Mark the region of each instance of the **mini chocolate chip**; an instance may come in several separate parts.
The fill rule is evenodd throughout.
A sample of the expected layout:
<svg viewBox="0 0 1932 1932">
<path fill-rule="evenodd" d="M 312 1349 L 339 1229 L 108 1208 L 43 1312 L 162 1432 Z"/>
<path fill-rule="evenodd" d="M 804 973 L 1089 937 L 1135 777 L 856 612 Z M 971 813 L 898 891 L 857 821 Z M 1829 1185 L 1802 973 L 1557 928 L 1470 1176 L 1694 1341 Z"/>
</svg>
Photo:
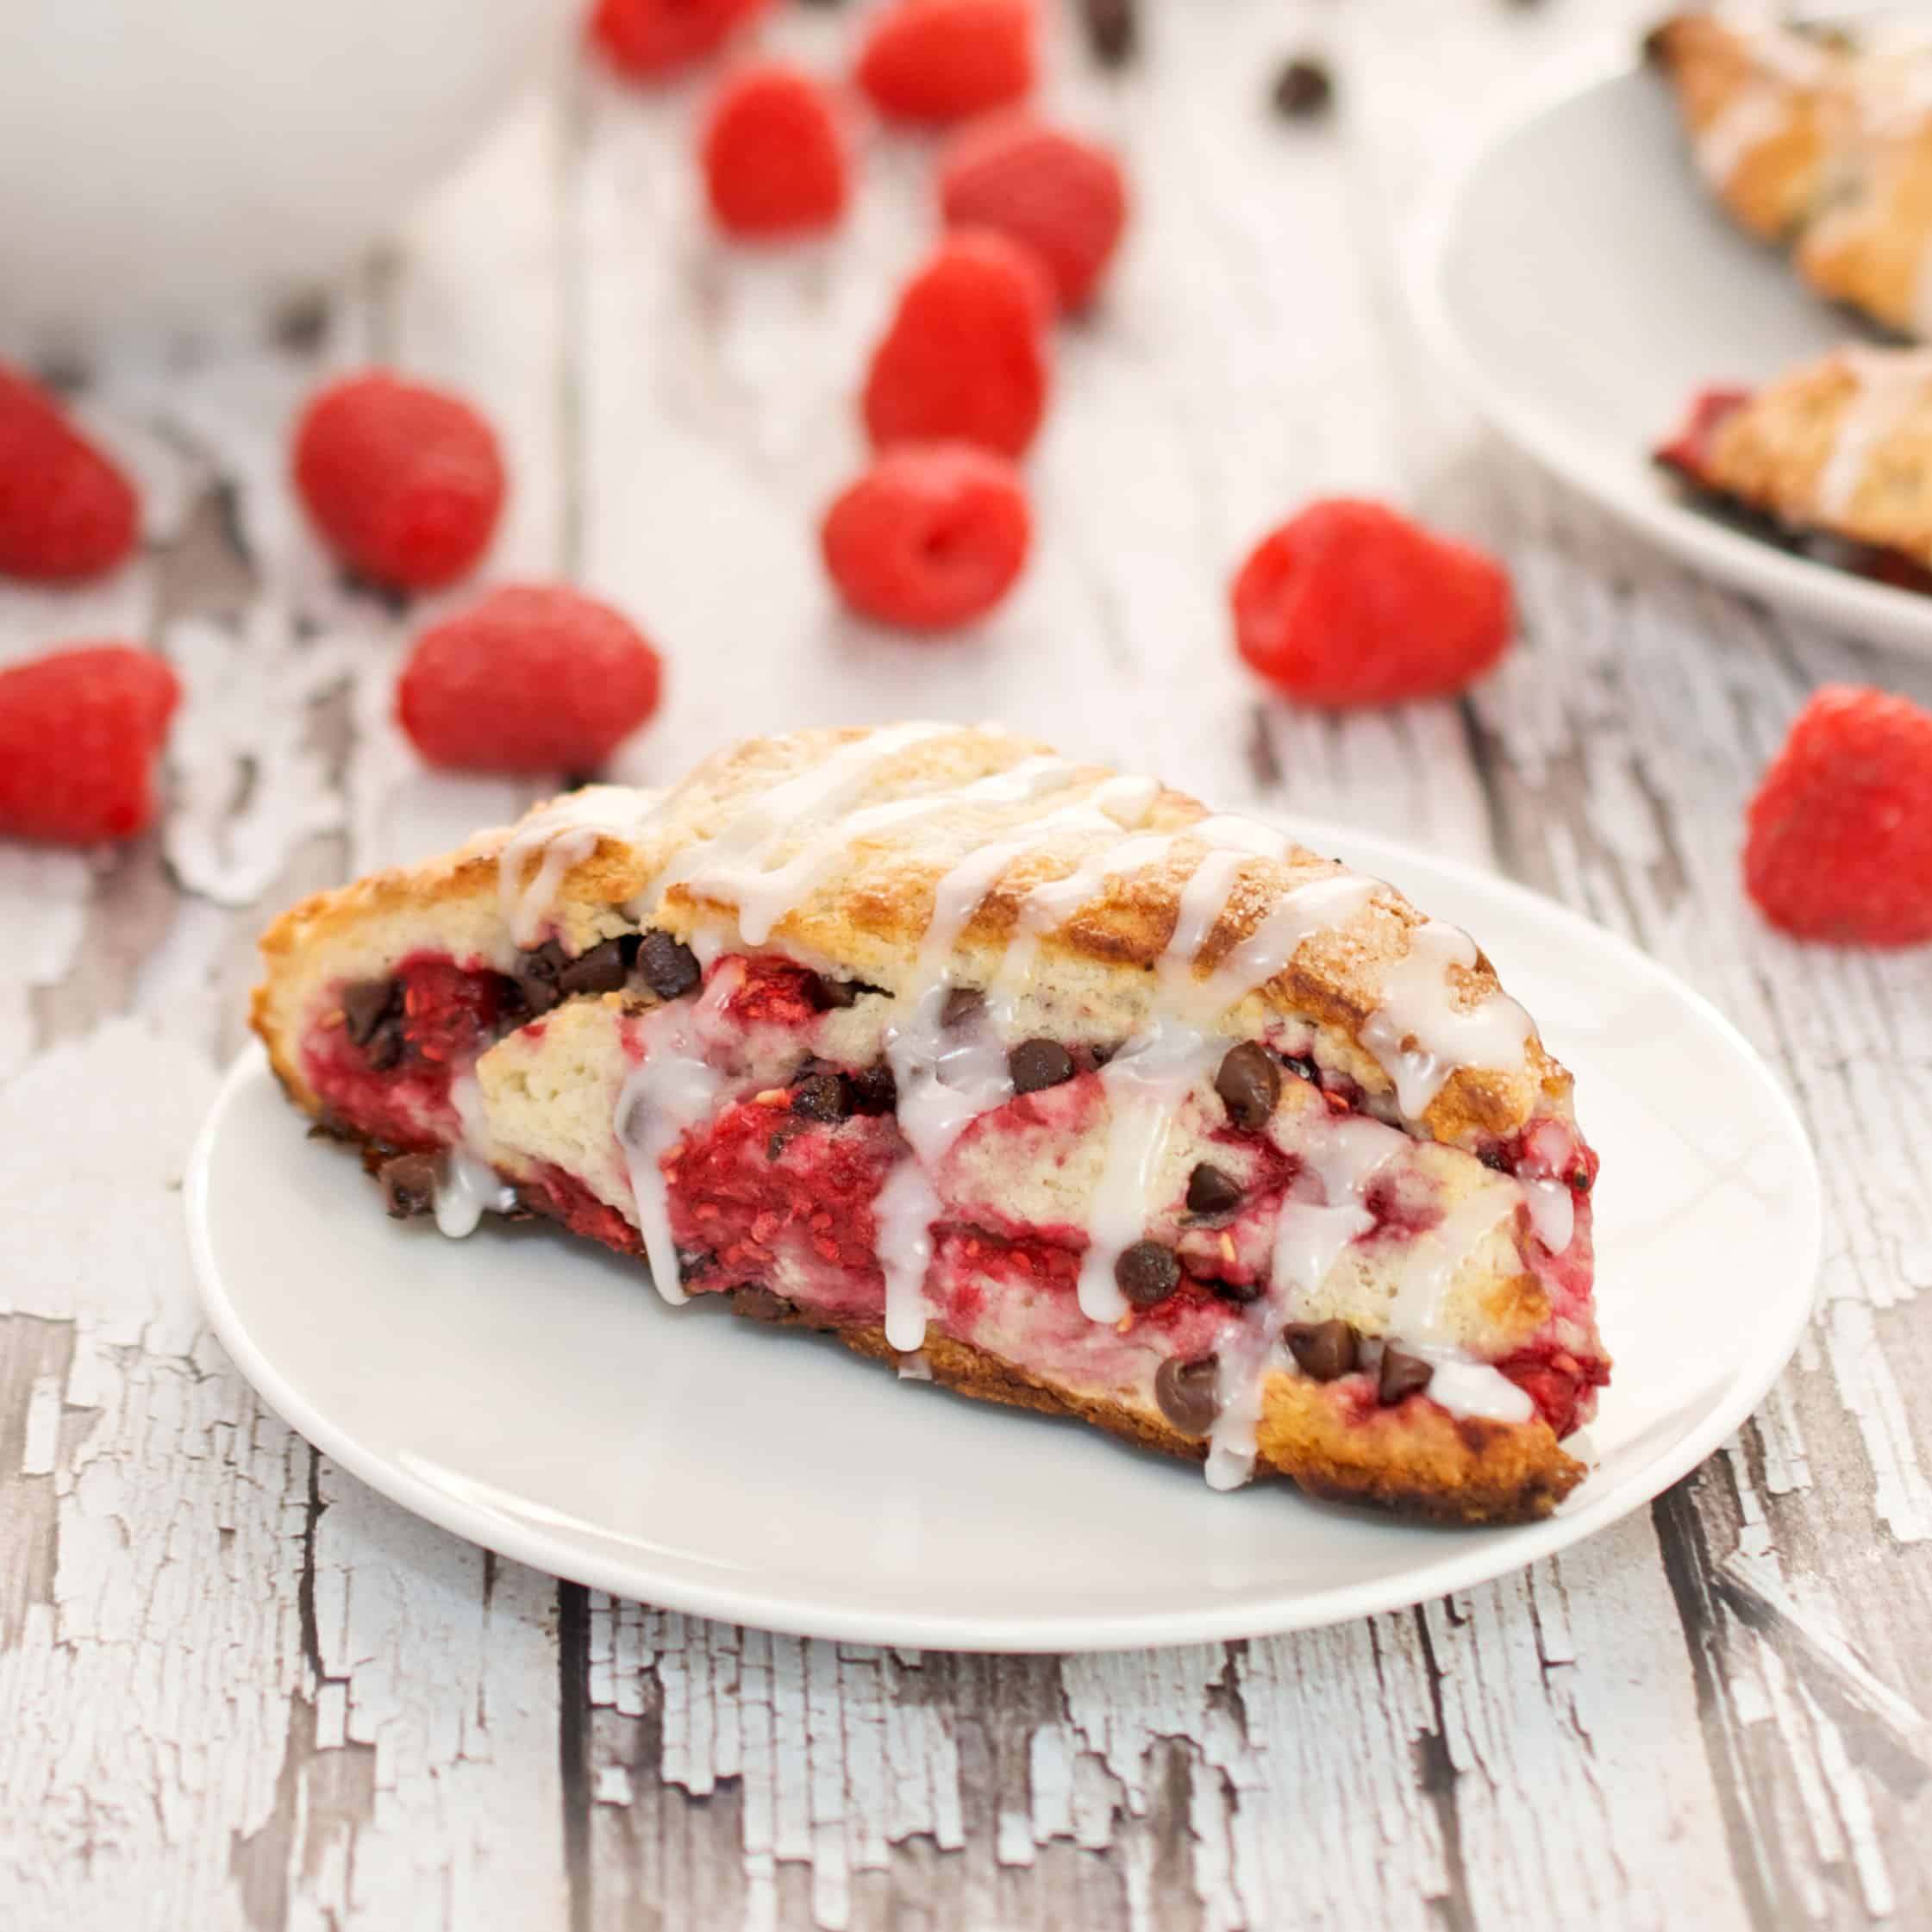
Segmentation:
<svg viewBox="0 0 1932 1932">
<path fill-rule="evenodd" d="M 636 964 L 647 985 L 663 1000 L 680 997 L 697 985 L 702 976 L 698 963 L 691 948 L 662 930 L 653 928 L 641 935 Z"/>
<path fill-rule="evenodd" d="M 941 1026 L 948 1029 L 957 1029 L 968 1023 L 983 1010 L 985 996 L 980 989 L 956 985 L 947 991 L 941 1010 Z"/>
<path fill-rule="evenodd" d="M 768 1138 L 766 1153 L 768 1160 L 776 1161 L 780 1158 L 790 1141 L 806 1131 L 806 1121 L 788 1116 Z"/>
<path fill-rule="evenodd" d="M 1089 43 L 1097 59 L 1105 66 L 1116 66 L 1127 63 L 1136 52 L 1138 34 L 1135 0 L 1083 0 L 1083 18 Z"/>
<path fill-rule="evenodd" d="M 403 1060 L 407 1045 L 401 1015 L 391 1015 L 381 1022 L 364 1048 L 365 1061 L 372 1071 L 385 1072 L 391 1069 Z"/>
<path fill-rule="evenodd" d="M 1218 1357 L 1211 1354 L 1189 1362 L 1172 1357 L 1163 1361 L 1155 1377 L 1154 1393 L 1157 1405 L 1171 1425 L 1184 1435 L 1205 1437 L 1211 1430 L 1219 1412 Z"/>
<path fill-rule="evenodd" d="M 1210 1163 L 1197 1164 L 1190 1175 L 1185 1200 L 1188 1211 L 1199 1215 L 1220 1215 L 1238 1208 L 1244 1197 L 1244 1188 L 1235 1178 Z"/>
<path fill-rule="evenodd" d="M 791 1090 L 791 1106 L 792 1113 L 819 1122 L 835 1122 L 844 1119 L 851 1109 L 843 1080 L 836 1072 L 819 1072 L 800 1080 Z"/>
<path fill-rule="evenodd" d="M 1286 1324 L 1283 1335 L 1297 1366 L 1314 1380 L 1326 1383 L 1354 1372 L 1358 1363 L 1359 1337 L 1352 1325 L 1337 1318 L 1317 1322 Z"/>
<path fill-rule="evenodd" d="M 1095 1069 L 1105 1067 L 1122 1049 L 1126 1042 L 1116 1041 L 1092 1045 L 1088 1051 Z"/>
<path fill-rule="evenodd" d="M 1507 1172 L 1508 1166 L 1505 1158 L 1497 1149 L 1485 1148 L 1479 1153 L 1479 1159 L 1485 1166 L 1498 1172 Z"/>
<path fill-rule="evenodd" d="M 816 1004 L 820 1010 L 850 1009 L 864 995 L 883 992 L 884 989 L 858 979 L 841 979 L 816 975 L 811 991 Z"/>
<path fill-rule="evenodd" d="M 1309 1056 L 1285 1056 L 1282 1063 L 1287 1072 L 1312 1084 L 1318 1084 L 1319 1075 L 1316 1062 Z"/>
<path fill-rule="evenodd" d="M 1591 1185 L 1591 1176 L 1586 1168 L 1579 1166 L 1572 1170 L 1566 1178 L 1568 1185 L 1577 1193 L 1588 1193 Z"/>
<path fill-rule="evenodd" d="M 1286 118 L 1311 119 L 1325 115 L 1332 109 L 1335 91 L 1333 79 L 1326 65 L 1313 57 L 1304 55 L 1288 60 L 1280 70 L 1272 90 L 1272 103 L 1277 112 Z"/>
<path fill-rule="evenodd" d="M 346 1031 L 351 1042 L 360 1047 L 367 1045 L 378 1026 L 399 1004 L 400 985 L 397 980 L 389 979 L 353 983 L 342 990 L 340 998 Z"/>
<path fill-rule="evenodd" d="M 1135 1307 L 1145 1309 L 1157 1305 L 1173 1293 L 1179 1285 L 1182 1272 L 1173 1249 L 1154 1240 L 1143 1240 L 1127 1247 L 1117 1258 L 1114 1271 L 1116 1281 L 1127 1301 Z"/>
<path fill-rule="evenodd" d="M 1280 1091 L 1281 1074 L 1279 1066 L 1260 1043 L 1247 1041 L 1235 1047 L 1224 1056 L 1216 1076 L 1216 1090 L 1225 1104 L 1231 1123 L 1251 1131 L 1263 1129 L 1271 1118 Z"/>
<path fill-rule="evenodd" d="M 1392 1405 L 1427 1388 L 1433 1373 L 1433 1366 L 1422 1359 L 1391 1346 L 1384 1348 L 1379 1372 L 1379 1394 L 1383 1405 Z"/>
<path fill-rule="evenodd" d="M 556 985 L 561 995 L 599 994 L 621 989 L 627 977 L 624 945 L 621 939 L 614 938 L 600 942 L 565 964 L 557 974 Z"/>
<path fill-rule="evenodd" d="M 385 1192 L 387 1212 L 392 1218 L 408 1219 L 433 1211 L 441 1163 L 430 1154 L 417 1153 L 402 1154 L 382 1164 L 378 1177 Z"/>
<path fill-rule="evenodd" d="M 794 1304 L 762 1285 L 747 1285 L 729 1291 L 729 1304 L 734 1313 L 752 1320 L 771 1322 L 782 1321 L 796 1312 Z"/>
<path fill-rule="evenodd" d="M 1045 1039 L 1031 1039 L 1013 1049 L 1009 1056 L 1009 1068 L 1016 1093 L 1023 1095 L 1056 1086 L 1073 1078 L 1076 1068 L 1068 1051 L 1057 1042 Z"/>
<path fill-rule="evenodd" d="M 1258 1281 L 1237 1282 L 1222 1279 L 1209 1280 L 1208 1285 L 1217 1297 L 1235 1306 L 1247 1306 L 1261 1298 L 1266 1291 L 1263 1284 Z"/>
<path fill-rule="evenodd" d="M 897 1107 L 897 1085 L 891 1066 L 882 1060 L 847 1077 L 852 1110 L 856 1114 L 875 1116 L 894 1113 Z"/>
</svg>

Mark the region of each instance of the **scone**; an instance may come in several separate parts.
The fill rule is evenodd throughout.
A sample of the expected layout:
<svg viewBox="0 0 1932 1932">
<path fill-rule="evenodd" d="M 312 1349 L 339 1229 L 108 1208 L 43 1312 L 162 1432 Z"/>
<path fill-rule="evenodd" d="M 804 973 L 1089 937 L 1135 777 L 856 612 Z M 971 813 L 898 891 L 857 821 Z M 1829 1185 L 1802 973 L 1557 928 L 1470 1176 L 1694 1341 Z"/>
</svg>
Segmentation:
<svg viewBox="0 0 1932 1932">
<path fill-rule="evenodd" d="M 1764 240 L 1791 248 L 1798 273 L 1818 294 L 1855 308 L 1899 336 L 1932 339 L 1932 32 L 1922 20 L 1855 36 L 1852 26 L 1804 29 L 1780 23 L 1764 9 L 1731 7 L 1678 15 L 1651 34 L 1647 50 L 1671 79 L 1698 169 L 1709 190 L 1737 222 Z"/>
<path fill-rule="evenodd" d="M 488 1212 L 536 1211 L 645 1262 L 666 1299 L 721 1292 L 744 1315 L 835 1330 L 854 1350 L 977 1397 L 1084 1416 L 1141 1444 L 1204 1460 L 1216 1487 L 1273 1471 L 1316 1491 L 1477 1523 L 1545 1515 L 1582 1473 L 1560 1442 L 1588 1417 L 1609 1367 L 1593 1320 L 1590 1191 L 1597 1164 L 1573 1125 L 1570 1081 L 1468 936 L 1264 826 L 992 729 L 911 723 L 753 739 L 710 758 L 668 793 L 589 787 L 420 868 L 386 872 L 299 904 L 266 934 L 253 1022 L 296 1104 L 366 1148 L 395 1214 L 429 1212 L 453 1235 Z"/>
<path fill-rule="evenodd" d="M 1685 423 L 1657 453 L 1658 460 L 1702 492 L 1754 510 L 1802 545 L 1823 536 L 1829 560 L 1905 587 L 1932 591 L 1932 351 L 1850 347 L 1782 376 L 1760 391 L 1712 390 L 1694 399 Z"/>
</svg>

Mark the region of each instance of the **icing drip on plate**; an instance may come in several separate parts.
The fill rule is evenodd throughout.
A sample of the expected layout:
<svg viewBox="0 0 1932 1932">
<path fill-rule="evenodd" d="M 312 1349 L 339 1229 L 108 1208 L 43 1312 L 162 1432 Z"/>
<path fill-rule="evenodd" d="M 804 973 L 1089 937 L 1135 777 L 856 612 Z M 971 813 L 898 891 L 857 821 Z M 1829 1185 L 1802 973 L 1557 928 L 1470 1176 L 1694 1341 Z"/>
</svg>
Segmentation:
<svg viewBox="0 0 1932 1932">
<path fill-rule="evenodd" d="M 445 1154 L 434 1191 L 433 1210 L 439 1231 L 447 1238 L 465 1238 L 473 1232 L 485 1212 L 507 1213 L 516 1206 L 516 1194 L 473 1149 L 485 1144 L 482 1095 L 475 1075 L 466 1072 L 453 1079 L 449 1095 L 460 1124 L 460 1140 Z"/>
</svg>

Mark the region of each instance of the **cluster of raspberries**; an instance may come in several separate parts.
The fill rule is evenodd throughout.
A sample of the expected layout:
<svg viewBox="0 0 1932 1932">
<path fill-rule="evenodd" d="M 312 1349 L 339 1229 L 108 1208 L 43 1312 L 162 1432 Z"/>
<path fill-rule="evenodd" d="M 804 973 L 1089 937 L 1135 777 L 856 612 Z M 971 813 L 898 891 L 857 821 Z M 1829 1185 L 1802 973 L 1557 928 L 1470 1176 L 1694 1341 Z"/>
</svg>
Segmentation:
<svg viewBox="0 0 1932 1932">
<path fill-rule="evenodd" d="M 762 245 L 823 234 L 841 223 L 852 197 L 856 115 L 947 131 L 935 168 L 941 237 L 906 282 L 866 371 L 860 407 L 873 458 L 824 515 L 822 545 L 831 581 L 853 611 L 913 632 L 949 630 L 992 609 L 1022 573 L 1032 519 L 1019 467 L 1047 413 L 1054 321 L 1091 305 L 1118 247 L 1129 208 L 1122 168 L 1105 146 L 1038 119 L 1025 105 L 1037 78 L 1035 0 L 896 0 L 866 19 L 845 89 L 777 61 L 738 64 L 717 85 L 703 117 L 697 158 L 710 216 L 726 236 Z M 1499 660 L 1515 628 L 1510 582 L 1497 560 L 1372 501 L 1314 502 L 1260 541 L 1238 569 L 1230 592 L 1236 647 L 1254 671 L 1298 702 L 1325 707 L 1388 703 L 1459 691 Z M 1932 716 L 1902 697 L 1840 686 L 1814 694 L 1750 806 L 1744 884 L 1772 922 L 1804 938 L 1898 946 L 1932 940 Z M 621 613 L 561 585 L 510 585 L 432 625 L 416 639 L 397 685 L 397 718 L 425 758 L 447 766 L 533 773 L 594 772 L 658 707 L 663 665 L 653 647 Z M 506 491 L 506 468 L 491 426 L 462 399 L 376 370 L 340 379 L 309 401 L 293 433 L 291 478 L 314 529 L 345 566 L 365 580 L 404 594 L 448 587 L 475 568 L 493 538 Z M 0 834 L 79 843 L 129 836 L 150 825 L 157 810 L 156 766 L 181 692 L 165 660 L 126 643 L 83 643 L 0 672 Z M 121 470 L 37 384 L 0 364 L 0 575 L 61 585 L 114 570 L 139 541 L 138 493 Z M 773 0 L 597 0 L 589 34 L 603 59 L 628 80 L 647 83 L 717 51 Z"/>
</svg>

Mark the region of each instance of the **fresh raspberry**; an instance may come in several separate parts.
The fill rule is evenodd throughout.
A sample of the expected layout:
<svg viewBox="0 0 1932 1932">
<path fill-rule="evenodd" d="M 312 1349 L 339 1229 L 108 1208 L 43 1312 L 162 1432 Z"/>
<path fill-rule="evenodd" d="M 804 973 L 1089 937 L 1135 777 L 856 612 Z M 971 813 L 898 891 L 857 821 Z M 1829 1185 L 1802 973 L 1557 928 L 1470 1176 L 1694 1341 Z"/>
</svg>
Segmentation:
<svg viewBox="0 0 1932 1932">
<path fill-rule="evenodd" d="M 875 20 L 862 49 L 856 75 L 860 85 L 882 113 L 896 119 L 925 122 L 948 122 L 1011 103 L 1028 94 L 1035 80 L 1035 10 L 1032 0 L 899 0 Z"/>
<path fill-rule="evenodd" d="M 1030 541 L 1028 503 L 1019 476 L 1005 460 L 968 444 L 906 444 L 888 450 L 834 503 L 824 522 L 822 541 L 828 568 L 847 604 L 866 616 L 910 628 L 944 628 L 968 621 L 994 606 L 1006 593 L 1022 569 Z"/>
<path fill-rule="evenodd" d="M 181 692 L 168 664 L 150 652 L 117 642 L 72 646 L 0 672 L 0 834 L 72 844 L 128 837 L 147 828 L 156 815 L 153 765 Z"/>
<path fill-rule="evenodd" d="M 1501 565 L 1481 551 L 1430 532 L 1378 503 L 1346 499 L 1316 501 L 1264 539 L 1245 560 L 1231 590 L 1237 647 L 1252 667 L 1291 696 L 1310 704 L 1335 707 L 1388 703 L 1459 691 L 1489 668 L 1503 654 L 1513 627 L 1510 581 Z"/>
<path fill-rule="evenodd" d="M 128 556 L 135 541 L 138 504 L 134 491 L 116 466 L 78 430 L 44 390 L 23 375 L 0 363 L 0 573 L 43 581 L 72 580 L 107 571 Z"/>
<path fill-rule="evenodd" d="M 720 228 L 740 237 L 774 239 L 835 226 L 846 209 L 849 166 L 833 102 L 826 90 L 810 77 L 790 66 L 770 63 L 744 71 L 724 83 L 713 103 L 701 147 L 710 203 Z"/>
<path fill-rule="evenodd" d="M 1801 938 L 1879 946 L 1907 946 L 1932 940 L 1932 714 L 1905 698 L 1867 688 L 1833 685 L 1818 689 L 1802 710 L 1748 809 L 1744 871 L 1747 890 L 1771 922 Z"/>
<path fill-rule="evenodd" d="M 1116 248 L 1125 220 L 1126 196 L 1122 170 L 1109 149 L 1016 115 L 968 127 L 951 140 L 940 165 L 940 195 L 943 219 L 949 227 L 977 227 L 997 230 L 1035 252 L 1049 269 L 1062 309 L 1072 311 L 1085 305 Z"/>
<path fill-rule="evenodd" d="M 337 382 L 311 400 L 297 429 L 293 464 L 297 488 L 318 531 L 347 564 L 375 583 L 407 591 L 441 587 L 461 577 L 474 565 L 491 541 L 504 494 L 504 475 L 494 433 L 478 415 L 457 397 L 373 370 Z"/>
<path fill-rule="evenodd" d="M 504 772 L 590 772 L 600 766 L 617 743 L 653 713 L 659 700 L 662 670 L 659 655 L 624 617 L 606 605 L 561 586 L 512 586 L 498 590 L 472 608 L 429 628 L 416 640 L 397 685 L 397 716 L 423 757 L 441 766 Z"/>
<path fill-rule="evenodd" d="M 965 230 L 946 236 L 903 291 L 892 323 L 874 353 L 864 395 L 864 419 L 875 446 L 906 441 L 965 440 L 1017 458 L 1033 440 L 1043 411 L 1048 377 L 1042 330 L 1051 310 L 1051 293 L 1037 257 L 991 231 Z"/>
<path fill-rule="evenodd" d="M 716 50 L 734 31 L 766 9 L 771 0 L 599 0 L 589 21 L 589 34 L 616 68 L 632 79 L 648 80 L 683 66 Z"/>
</svg>

